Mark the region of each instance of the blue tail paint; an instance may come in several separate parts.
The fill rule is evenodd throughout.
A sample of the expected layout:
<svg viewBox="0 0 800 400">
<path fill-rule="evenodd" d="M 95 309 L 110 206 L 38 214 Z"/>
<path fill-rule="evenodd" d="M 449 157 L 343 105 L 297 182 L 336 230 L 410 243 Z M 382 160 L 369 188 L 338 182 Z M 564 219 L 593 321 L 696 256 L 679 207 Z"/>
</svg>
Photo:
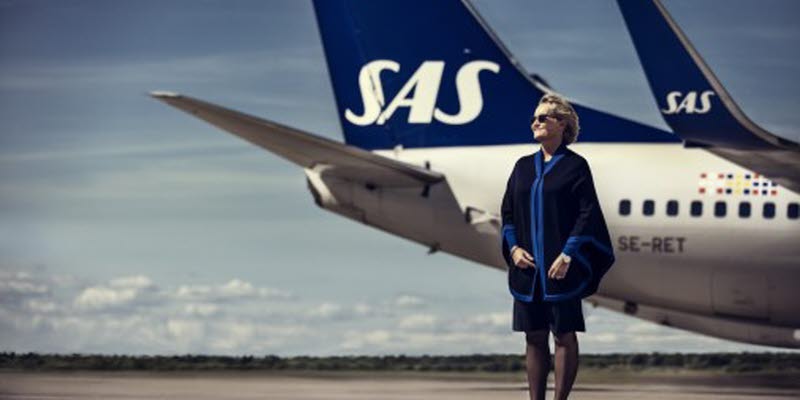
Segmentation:
<svg viewBox="0 0 800 400">
<path fill-rule="evenodd" d="M 349 0 L 315 0 L 314 5 L 346 143 L 369 149 L 386 149 L 401 145 L 406 148 L 530 143 L 532 136 L 529 126 L 529 117 L 546 88 L 536 83 L 521 67 L 468 3 L 456 0 L 353 1 Z M 664 131 L 575 104 L 581 120 L 580 142 L 681 142 L 678 138 Z"/>
<path fill-rule="evenodd" d="M 666 123 L 689 145 L 758 150 L 791 146 L 796 148 L 797 144 L 769 133 L 746 117 L 662 5 L 656 0 L 618 0 L 619 6 L 651 88 Z"/>
</svg>

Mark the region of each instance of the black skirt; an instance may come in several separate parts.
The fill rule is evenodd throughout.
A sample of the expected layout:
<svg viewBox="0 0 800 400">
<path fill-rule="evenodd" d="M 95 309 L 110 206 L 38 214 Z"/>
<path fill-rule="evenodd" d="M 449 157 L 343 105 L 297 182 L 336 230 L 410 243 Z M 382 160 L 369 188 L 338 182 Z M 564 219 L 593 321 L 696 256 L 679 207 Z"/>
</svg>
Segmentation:
<svg viewBox="0 0 800 400">
<path fill-rule="evenodd" d="M 579 297 L 557 302 L 543 302 L 540 279 L 536 279 L 533 301 L 529 303 L 514 299 L 513 310 L 513 331 L 520 331 L 524 332 L 548 329 L 555 334 L 577 331 L 585 332 L 585 325 L 582 307 L 582 301 Z"/>
</svg>

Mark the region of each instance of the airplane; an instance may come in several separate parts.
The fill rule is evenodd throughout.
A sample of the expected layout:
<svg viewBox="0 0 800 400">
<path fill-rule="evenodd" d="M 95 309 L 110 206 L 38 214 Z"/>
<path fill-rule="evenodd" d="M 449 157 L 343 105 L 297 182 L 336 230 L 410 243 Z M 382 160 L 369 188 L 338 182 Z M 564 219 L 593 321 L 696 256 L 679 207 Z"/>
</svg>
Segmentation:
<svg viewBox="0 0 800 400">
<path fill-rule="evenodd" d="M 653 93 L 671 133 L 573 102 L 581 121 L 581 134 L 570 147 L 590 163 L 597 192 L 614 243 L 616 262 L 588 303 L 668 326 L 735 341 L 786 348 L 800 348 L 800 303 L 796 291 L 800 286 L 800 233 L 798 217 L 800 200 L 800 144 L 765 131 L 746 117 L 659 1 L 618 0 L 619 5 Z M 508 270 L 500 251 L 500 205 L 506 182 L 516 160 L 531 153 L 530 112 L 544 93 L 554 92 L 540 76 L 527 73 L 467 0 L 382 2 L 318 0 L 313 3 L 344 138 L 343 143 L 177 93 L 157 90 L 150 95 L 302 167 L 316 206 L 430 248 L 429 253 L 441 251 L 502 271 Z"/>
</svg>

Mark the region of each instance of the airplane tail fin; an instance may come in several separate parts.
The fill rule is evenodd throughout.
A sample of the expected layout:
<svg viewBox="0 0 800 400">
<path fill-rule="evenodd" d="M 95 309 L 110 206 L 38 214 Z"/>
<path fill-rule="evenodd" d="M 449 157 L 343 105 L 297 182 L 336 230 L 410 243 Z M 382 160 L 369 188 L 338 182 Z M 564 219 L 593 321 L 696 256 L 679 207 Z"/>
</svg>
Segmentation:
<svg viewBox="0 0 800 400">
<path fill-rule="evenodd" d="M 798 144 L 775 135 L 758 126 L 745 115 L 658 0 L 617 0 L 649 83 L 665 121 L 689 146 L 753 150 L 798 149 Z"/>
<path fill-rule="evenodd" d="M 405 148 L 530 143 L 532 138 L 528 119 L 540 97 L 549 89 L 526 73 L 480 17 L 475 9 L 464 0 L 412 0 L 393 2 L 360 2 L 348 0 L 314 0 L 314 7 L 336 100 L 339 116 L 346 142 L 365 149 L 388 149 L 399 145 Z M 581 119 L 582 130 L 578 141 L 679 141 L 673 135 L 654 128 L 575 104 Z"/>
</svg>

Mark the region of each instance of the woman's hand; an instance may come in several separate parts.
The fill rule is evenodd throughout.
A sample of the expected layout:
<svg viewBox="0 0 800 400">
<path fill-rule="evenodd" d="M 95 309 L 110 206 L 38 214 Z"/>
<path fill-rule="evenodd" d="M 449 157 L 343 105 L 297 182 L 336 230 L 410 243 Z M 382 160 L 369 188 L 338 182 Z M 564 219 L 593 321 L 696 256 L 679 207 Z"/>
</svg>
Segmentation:
<svg viewBox="0 0 800 400">
<path fill-rule="evenodd" d="M 533 257 L 524 249 L 516 245 L 512 250 L 511 257 L 514 264 L 518 267 L 524 269 L 530 267 L 535 268 Z"/>
<path fill-rule="evenodd" d="M 569 268 L 570 263 L 566 262 L 565 258 L 563 253 L 557 257 L 553 263 L 548 271 L 548 277 L 552 279 L 563 279 L 566 275 Z"/>
</svg>

